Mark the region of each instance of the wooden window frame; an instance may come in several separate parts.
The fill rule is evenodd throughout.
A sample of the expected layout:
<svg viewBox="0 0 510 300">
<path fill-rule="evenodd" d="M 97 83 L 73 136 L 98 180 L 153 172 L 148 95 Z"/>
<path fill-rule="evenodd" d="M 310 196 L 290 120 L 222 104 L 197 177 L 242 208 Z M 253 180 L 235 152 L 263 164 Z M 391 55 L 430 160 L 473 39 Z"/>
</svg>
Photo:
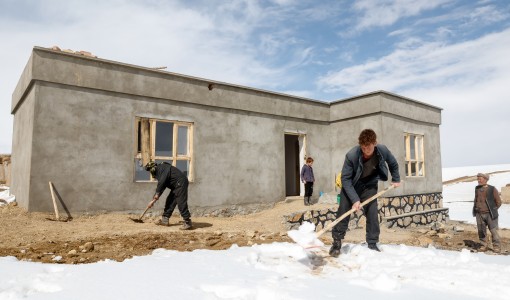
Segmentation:
<svg viewBox="0 0 510 300">
<path fill-rule="evenodd" d="M 192 183 L 194 178 L 193 165 L 194 161 L 193 156 L 193 147 L 194 125 L 195 123 L 175 120 L 168 120 L 152 118 L 135 117 L 135 159 L 140 159 L 144 165 L 151 160 L 155 161 L 160 160 L 171 161 L 173 166 L 176 167 L 177 161 L 188 161 L 189 165 L 188 170 L 188 180 Z M 172 156 L 156 156 L 156 122 L 174 123 L 173 124 Z M 187 133 L 188 144 L 187 155 L 178 155 L 178 131 L 179 127 L 188 127 Z M 135 178 L 135 182 L 151 182 L 156 181 L 151 175 L 149 180 L 136 180 L 136 176 L 132 176 Z M 141 143 L 141 148 L 139 152 L 139 143 Z M 142 131 L 141 135 L 139 132 L 139 127 Z M 142 141 L 138 141 L 139 136 Z M 141 126 L 137 125 L 141 122 Z"/>
<path fill-rule="evenodd" d="M 424 137 L 426 137 L 422 134 L 404 133 L 405 151 L 405 171 L 406 177 L 425 177 L 425 172 Z M 412 157 L 411 152 L 411 137 L 414 137 L 414 158 Z M 412 168 L 414 164 L 415 169 L 415 173 L 413 175 Z"/>
</svg>

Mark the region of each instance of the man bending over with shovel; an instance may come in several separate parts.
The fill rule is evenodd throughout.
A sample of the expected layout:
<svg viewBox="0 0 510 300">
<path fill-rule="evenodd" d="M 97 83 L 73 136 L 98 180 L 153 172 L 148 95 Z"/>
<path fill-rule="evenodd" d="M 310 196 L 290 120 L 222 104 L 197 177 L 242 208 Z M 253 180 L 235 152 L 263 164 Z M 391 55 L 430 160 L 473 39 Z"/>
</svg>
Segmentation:
<svg viewBox="0 0 510 300">
<path fill-rule="evenodd" d="M 378 184 L 379 180 L 384 181 L 388 181 L 388 166 L 392 179 L 392 185 L 396 187 L 400 185 L 399 167 L 397 161 L 387 147 L 381 144 L 377 144 L 377 137 L 375 132 L 371 129 L 364 129 L 359 136 L 359 145 L 351 149 L 346 155 L 341 175 L 342 186 L 341 193 L 341 199 L 337 214 L 337 218 L 353 208 L 360 211 L 362 202 L 377 194 Z M 366 240 L 370 250 L 380 251 L 377 246 L 379 239 L 380 230 L 378 216 L 378 208 L 377 199 L 364 206 L 363 211 L 366 218 Z M 345 235 L 349 222 L 350 217 L 348 216 L 334 227 L 332 231 L 333 243 L 330 249 L 329 254 L 334 257 L 338 257 L 341 250 L 341 242 Z"/>
<path fill-rule="evenodd" d="M 158 180 L 157 188 L 152 201 L 148 207 L 152 207 L 162 194 L 166 188 L 172 189 L 166 199 L 164 210 L 161 220 L 156 221 L 157 225 L 169 226 L 169 219 L 177 205 L 181 216 L 184 220 L 184 223 L 181 229 L 186 230 L 192 229 L 191 215 L 189 211 L 187 202 L 188 194 L 188 179 L 179 169 L 169 164 L 164 162 L 160 164 L 151 161 L 145 166 L 145 170 L 150 172 L 152 176 Z"/>
</svg>

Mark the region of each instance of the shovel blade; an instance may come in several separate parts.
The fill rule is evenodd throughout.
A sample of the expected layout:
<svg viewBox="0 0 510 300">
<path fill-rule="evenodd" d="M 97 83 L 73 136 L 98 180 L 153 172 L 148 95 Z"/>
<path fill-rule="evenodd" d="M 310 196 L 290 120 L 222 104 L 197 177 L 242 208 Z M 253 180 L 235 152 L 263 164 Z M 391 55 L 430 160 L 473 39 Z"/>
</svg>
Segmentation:
<svg viewBox="0 0 510 300">
<path fill-rule="evenodd" d="M 145 222 L 141 219 L 137 218 L 130 218 L 132 217 L 128 218 L 136 223 L 143 223 Z"/>
</svg>

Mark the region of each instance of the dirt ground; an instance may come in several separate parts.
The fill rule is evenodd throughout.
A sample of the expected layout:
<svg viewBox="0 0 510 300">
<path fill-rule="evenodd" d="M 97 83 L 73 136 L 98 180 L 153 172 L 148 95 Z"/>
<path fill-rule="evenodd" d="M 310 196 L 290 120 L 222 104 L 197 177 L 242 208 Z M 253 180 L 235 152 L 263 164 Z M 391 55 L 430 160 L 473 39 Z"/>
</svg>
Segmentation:
<svg viewBox="0 0 510 300">
<path fill-rule="evenodd" d="M 160 217 L 144 217 L 144 223 L 136 223 L 129 219 L 138 216 L 125 214 L 105 214 L 90 216 L 79 216 L 67 222 L 55 221 L 53 215 L 46 213 L 28 213 L 17 206 L 12 204 L 0 207 L 0 256 L 14 256 L 19 259 L 52 263 L 65 263 L 70 264 L 89 263 L 107 259 L 122 261 L 131 257 L 150 254 L 153 249 L 162 248 L 183 251 L 192 251 L 196 249 L 206 249 L 217 250 L 228 249 L 231 245 L 246 246 L 257 244 L 277 242 L 292 242 L 288 236 L 282 216 L 307 209 L 299 200 L 288 203 L 280 202 L 274 208 L 250 215 L 227 217 L 198 217 L 193 219 L 195 229 L 190 231 L 178 230 L 182 223 L 177 213 L 172 216 L 169 227 L 158 226 L 153 223 Z M 478 246 L 475 226 L 450 222 L 443 228 L 434 231 L 429 227 L 409 229 L 389 229 L 381 226 L 381 244 L 402 244 L 427 247 L 431 243 L 435 248 L 459 250 L 465 247 L 475 252 Z M 348 231 L 345 242 L 364 243 L 364 228 Z M 501 230 L 503 249 L 502 254 L 508 254 L 510 230 Z M 331 233 L 326 233 L 322 238 L 328 248 L 331 241 Z M 324 204 L 314 204 L 313 209 L 329 207 Z M 452 228 L 462 226 L 463 232 L 457 232 Z"/>
</svg>

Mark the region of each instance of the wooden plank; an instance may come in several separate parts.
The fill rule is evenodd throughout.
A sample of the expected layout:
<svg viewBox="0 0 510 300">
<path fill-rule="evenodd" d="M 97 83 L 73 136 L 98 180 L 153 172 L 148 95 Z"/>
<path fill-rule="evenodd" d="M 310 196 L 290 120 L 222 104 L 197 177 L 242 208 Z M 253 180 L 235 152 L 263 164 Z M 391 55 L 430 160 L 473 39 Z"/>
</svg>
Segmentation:
<svg viewBox="0 0 510 300">
<path fill-rule="evenodd" d="M 142 165 L 145 166 L 150 160 L 151 147 L 150 138 L 150 126 L 149 119 L 147 118 L 141 118 L 140 123 L 141 121 L 141 147 Z"/>
<path fill-rule="evenodd" d="M 50 191 L 53 203 L 55 213 L 57 221 L 58 220 L 60 219 L 55 197 L 54 192 L 53 185 L 51 181 L 49 183 Z"/>
<path fill-rule="evenodd" d="M 188 154 L 190 158 L 189 169 L 189 181 L 193 181 L 194 179 L 194 167 L 193 160 L 194 162 L 193 155 L 193 142 L 194 134 L 193 129 L 194 127 L 191 123 L 189 126 L 188 138 L 188 142 L 189 150 Z"/>
<path fill-rule="evenodd" d="M 179 126 L 177 122 L 174 122 L 173 125 L 173 135 L 172 154 L 172 164 L 175 168 L 176 165 L 177 159 L 177 142 L 178 130 L 178 126 Z"/>
</svg>

